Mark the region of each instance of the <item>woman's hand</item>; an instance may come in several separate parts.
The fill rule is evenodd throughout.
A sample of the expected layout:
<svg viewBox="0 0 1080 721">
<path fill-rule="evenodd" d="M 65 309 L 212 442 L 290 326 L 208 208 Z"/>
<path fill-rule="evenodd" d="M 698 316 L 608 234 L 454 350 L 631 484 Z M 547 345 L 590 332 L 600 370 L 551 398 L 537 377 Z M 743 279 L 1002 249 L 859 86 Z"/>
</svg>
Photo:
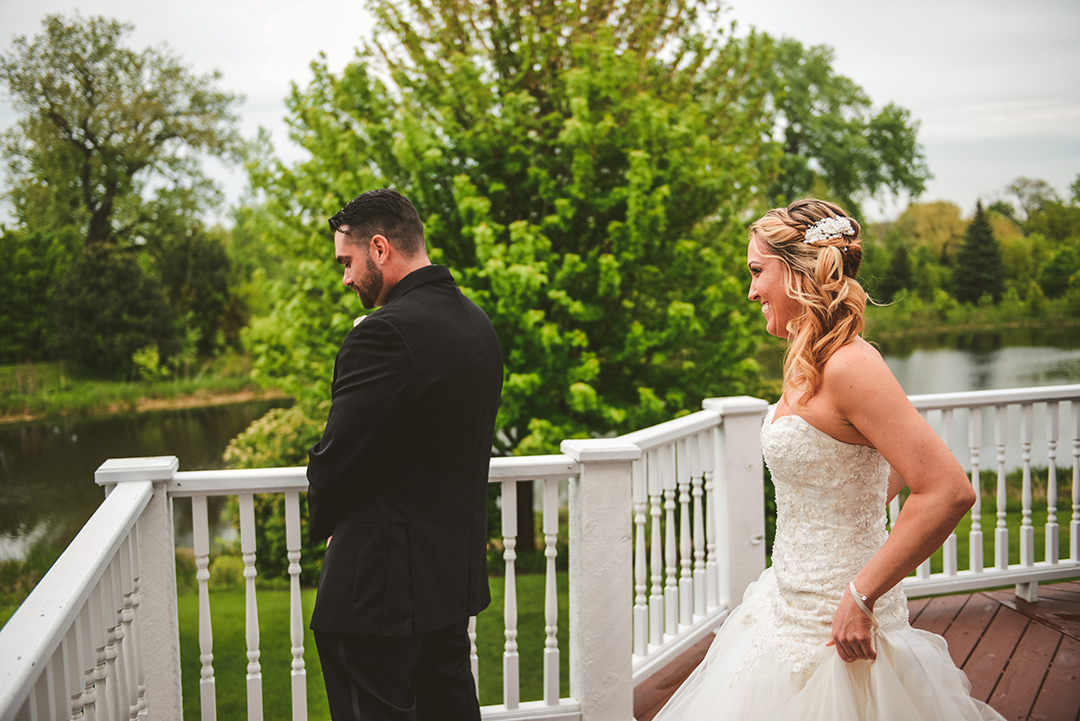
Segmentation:
<svg viewBox="0 0 1080 721">
<path fill-rule="evenodd" d="M 848 663 L 862 659 L 873 660 L 877 657 L 873 642 L 873 627 L 869 618 L 857 605 L 849 593 L 845 592 L 838 608 L 834 616 L 831 637 L 825 646 L 835 646 L 841 659 Z"/>
</svg>

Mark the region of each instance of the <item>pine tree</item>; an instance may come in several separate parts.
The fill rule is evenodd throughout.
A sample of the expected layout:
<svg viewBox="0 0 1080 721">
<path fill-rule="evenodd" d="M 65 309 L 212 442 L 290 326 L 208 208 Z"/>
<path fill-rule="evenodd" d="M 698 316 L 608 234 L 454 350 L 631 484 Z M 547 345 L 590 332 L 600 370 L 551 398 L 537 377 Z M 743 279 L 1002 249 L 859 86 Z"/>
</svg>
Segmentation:
<svg viewBox="0 0 1080 721">
<path fill-rule="evenodd" d="M 879 299 L 885 301 L 891 301 L 899 292 L 913 287 L 913 273 L 909 255 L 907 249 L 904 245 L 898 245 L 891 258 L 890 264 L 885 276 L 878 286 Z"/>
<path fill-rule="evenodd" d="M 966 230 L 965 239 L 956 258 L 954 277 L 954 295 L 959 302 L 976 303 L 985 294 L 990 294 L 995 303 L 999 302 L 1005 290 L 1005 271 L 1000 244 L 994 234 L 980 201 L 973 219 Z"/>
</svg>

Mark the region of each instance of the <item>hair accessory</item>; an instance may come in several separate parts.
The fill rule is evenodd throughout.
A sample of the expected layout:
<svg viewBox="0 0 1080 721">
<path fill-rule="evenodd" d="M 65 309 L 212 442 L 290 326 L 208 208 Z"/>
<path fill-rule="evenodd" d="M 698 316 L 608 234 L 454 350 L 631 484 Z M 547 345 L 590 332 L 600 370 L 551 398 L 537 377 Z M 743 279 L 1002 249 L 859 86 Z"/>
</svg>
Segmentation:
<svg viewBox="0 0 1080 721">
<path fill-rule="evenodd" d="M 813 244 L 820 241 L 854 234 L 854 230 L 849 219 L 845 217 L 826 217 L 812 224 L 806 232 L 803 242 Z"/>
</svg>

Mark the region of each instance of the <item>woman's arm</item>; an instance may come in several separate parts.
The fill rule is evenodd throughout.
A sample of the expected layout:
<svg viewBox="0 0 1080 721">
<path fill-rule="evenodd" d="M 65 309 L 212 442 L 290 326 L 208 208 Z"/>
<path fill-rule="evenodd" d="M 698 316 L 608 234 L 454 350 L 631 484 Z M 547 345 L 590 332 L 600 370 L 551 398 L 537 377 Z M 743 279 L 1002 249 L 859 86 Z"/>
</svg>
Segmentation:
<svg viewBox="0 0 1080 721">
<path fill-rule="evenodd" d="M 906 484 L 909 494 L 885 544 L 854 578 L 854 586 L 865 596 L 869 607 L 926 559 L 945 541 L 975 500 L 974 492 L 965 473 L 949 449 L 911 404 L 877 351 L 865 343 L 854 343 L 840 350 L 827 364 L 822 391 L 840 415 L 877 448 L 890 464 L 889 493 L 890 500 Z M 845 661 L 874 657 L 869 621 L 846 592 L 834 619 L 832 641 Z"/>
</svg>

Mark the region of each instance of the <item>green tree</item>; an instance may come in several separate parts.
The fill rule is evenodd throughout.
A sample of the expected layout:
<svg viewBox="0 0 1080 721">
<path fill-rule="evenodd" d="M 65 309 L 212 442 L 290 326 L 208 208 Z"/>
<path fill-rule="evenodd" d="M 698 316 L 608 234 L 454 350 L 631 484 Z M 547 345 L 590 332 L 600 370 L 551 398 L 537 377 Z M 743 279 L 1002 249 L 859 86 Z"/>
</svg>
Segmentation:
<svg viewBox="0 0 1080 721">
<path fill-rule="evenodd" d="M 1020 177 L 1008 186 L 1007 191 L 1018 200 L 1019 206 L 1023 212 L 1026 219 L 1030 219 L 1034 213 L 1042 209 L 1047 202 L 1060 200 L 1055 190 L 1045 180 Z"/>
<path fill-rule="evenodd" d="M 155 254 L 157 267 L 167 298 L 180 317 L 188 319 L 189 331 L 197 337 L 196 348 L 199 353 L 208 355 L 238 341 L 240 331 L 246 320 L 241 301 L 233 291 L 231 285 L 234 281 L 231 259 L 222 238 L 195 228 L 182 236 L 163 243 Z"/>
<path fill-rule="evenodd" d="M 70 233 L 47 234 L 37 230 L 0 228 L 0 286 L 3 290 L 3 301 L 0 305 L 0 363 L 6 364 L 47 359 L 52 326 L 48 311 L 52 297 L 57 292 L 63 292 L 70 284 L 68 271 L 71 257 L 78 252 L 81 240 Z"/>
<path fill-rule="evenodd" d="M 936 201 L 928 203 L 910 203 L 890 229 L 899 235 L 909 248 L 921 246 L 929 249 L 941 264 L 948 266 L 952 264 L 957 251 L 963 241 L 968 224 L 961 216 L 961 208 L 955 204 L 947 201 Z"/>
<path fill-rule="evenodd" d="M 1067 245 L 1055 252 L 1039 270 L 1037 283 L 1047 298 L 1055 299 L 1064 295 L 1069 288 L 1071 278 L 1080 271 L 1080 254 L 1077 249 Z"/>
<path fill-rule="evenodd" d="M 45 16 L 42 33 L 34 38 L 15 37 L 10 50 L 0 58 L 0 73 L 20 120 L 4 134 L 2 154 L 7 163 L 9 185 L 6 195 L 20 224 L 43 231 L 78 226 L 86 244 L 133 241 L 137 236 L 152 238 L 155 225 L 168 218 L 190 218 L 219 200 L 220 194 L 200 169 L 200 154 L 234 159 L 240 146 L 234 109 L 240 97 L 215 88 L 219 75 L 194 76 L 168 49 L 149 48 L 137 53 L 122 44 L 134 26 L 102 17 L 84 18 L 76 13 L 71 19 L 57 14 Z"/>
<path fill-rule="evenodd" d="M 1072 203 L 1076 205 L 1080 205 L 1080 174 L 1078 174 L 1069 188 Z"/>
<path fill-rule="evenodd" d="M 881 192 L 921 194 L 931 176 L 921 147 L 916 139 L 919 122 L 911 119 L 910 112 L 891 103 L 875 113 L 868 95 L 853 80 L 832 71 L 833 50 L 826 46 L 803 47 L 797 40 L 785 39 L 776 42 L 769 83 L 770 93 L 779 115 L 775 132 L 782 133 L 783 157 L 780 174 L 767 190 L 772 203 L 786 203 L 810 193 L 816 178 L 822 178 L 837 201 L 857 214 L 860 198 Z"/>
<path fill-rule="evenodd" d="M 745 392 L 754 384 L 757 320 L 746 312 L 742 215 L 762 186 L 762 126 L 771 125 L 757 68 L 764 56 L 758 44 L 702 34 L 693 29 L 696 2 L 633 7 L 619 16 L 606 2 L 480 5 L 420 1 L 408 4 L 374 3 L 382 35 L 338 78 L 317 62 L 312 83 L 289 99 L 293 136 L 312 153 L 312 160 L 291 168 L 262 164 L 252 179 L 268 196 L 275 224 L 266 230 L 280 256 L 293 261 L 271 316 L 255 322 L 247 337 L 260 373 L 272 374 L 309 397 L 325 400 L 333 357 L 357 307 L 333 270 L 324 219 L 361 190 L 392 184 L 411 198 L 425 220 L 433 259 L 454 269 L 459 285 L 490 314 L 502 341 L 506 370 L 498 443 L 501 452 L 547 452 L 565 437 L 629 429 L 693 408 L 707 395 Z"/>
<path fill-rule="evenodd" d="M 953 277 L 954 295 L 959 302 L 975 303 L 984 295 L 990 295 L 995 303 L 999 302 L 1005 290 L 1005 273 L 1000 244 L 994 234 L 987 216 L 980 201 L 977 206 L 975 215 L 968 227 L 964 241 L 957 254 L 955 271 Z"/>
<path fill-rule="evenodd" d="M 158 282 L 146 272 L 132 249 L 117 249 L 108 244 L 96 244 L 82 249 L 68 271 L 71 282 L 64 285 L 63 291 L 55 294 L 52 302 L 53 326 L 61 330 L 53 339 L 56 355 L 71 361 L 83 370 L 96 374 L 126 379 L 132 376 L 132 356 L 136 351 L 151 345 L 156 345 L 161 356 L 170 355 L 176 340 L 176 315 L 168 304 Z"/>
<path fill-rule="evenodd" d="M 899 244 L 895 249 L 892 254 L 887 272 L 878 285 L 878 293 L 882 301 L 891 301 L 898 293 L 914 286 L 911 261 L 906 246 Z"/>
</svg>

